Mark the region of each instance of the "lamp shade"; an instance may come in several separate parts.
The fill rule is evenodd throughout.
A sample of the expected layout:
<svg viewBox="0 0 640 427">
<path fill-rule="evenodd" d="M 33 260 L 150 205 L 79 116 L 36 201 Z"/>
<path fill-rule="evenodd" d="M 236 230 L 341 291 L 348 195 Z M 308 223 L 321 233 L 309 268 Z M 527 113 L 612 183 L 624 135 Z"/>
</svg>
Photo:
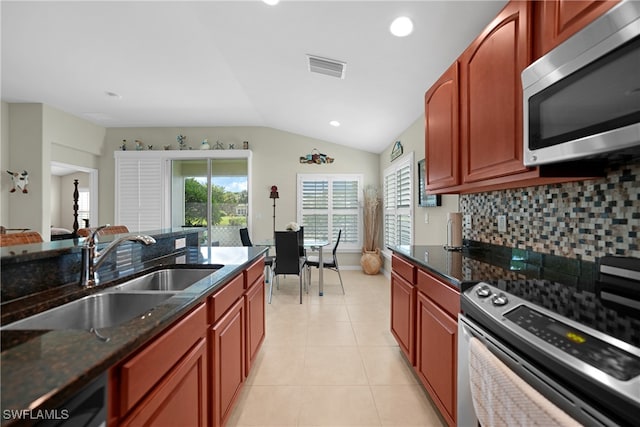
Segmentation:
<svg viewBox="0 0 640 427">
<path fill-rule="evenodd" d="M 270 195 L 269 197 L 272 199 L 276 199 L 279 198 L 278 190 L 277 186 L 273 185 L 275 186 L 271 186 Z"/>
</svg>

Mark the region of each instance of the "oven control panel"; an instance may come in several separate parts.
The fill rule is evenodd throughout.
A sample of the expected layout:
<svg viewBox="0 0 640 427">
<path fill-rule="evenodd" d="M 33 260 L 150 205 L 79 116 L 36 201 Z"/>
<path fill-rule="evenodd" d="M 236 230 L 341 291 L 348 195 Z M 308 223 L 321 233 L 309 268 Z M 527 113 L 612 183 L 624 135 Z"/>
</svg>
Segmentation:
<svg viewBox="0 0 640 427">
<path fill-rule="evenodd" d="M 572 356 L 584 364 L 580 369 L 574 362 L 570 363 L 574 368 L 583 370 L 590 366 L 603 372 L 620 381 L 627 381 L 637 378 L 640 382 L 640 354 L 634 346 L 628 346 L 628 352 L 624 344 L 619 345 L 618 341 L 607 335 L 580 324 L 561 315 L 545 309 L 497 287 L 482 282 L 462 291 L 462 306 L 470 304 L 479 310 L 477 321 L 481 324 L 488 322 L 511 330 L 515 335 L 523 337 L 528 336 L 527 340 L 541 351 L 544 351 L 560 360 L 566 360 L 566 355 Z"/>
<path fill-rule="evenodd" d="M 553 346 L 581 360 L 622 381 L 626 381 L 640 374 L 640 358 L 578 329 L 570 326 L 560 321 L 524 305 L 520 305 L 504 314 L 504 317 Z"/>
</svg>

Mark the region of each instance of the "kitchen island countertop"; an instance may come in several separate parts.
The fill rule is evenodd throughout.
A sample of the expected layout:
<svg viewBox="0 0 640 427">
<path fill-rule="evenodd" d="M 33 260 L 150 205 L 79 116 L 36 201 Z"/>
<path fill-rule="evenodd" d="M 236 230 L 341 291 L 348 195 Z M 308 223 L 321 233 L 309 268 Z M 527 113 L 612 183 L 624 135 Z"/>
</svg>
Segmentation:
<svg viewBox="0 0 640 427">
<path fill-rule="evenodd" d="M 157 335 L 193 308 L 205 301 L 206 297 L 222 286 L 266 252 L 266 248 L 254 247 L 202 247 L 189 249 L 183 258 L 176 257 L 176 268 L 196 267 L 201 268 L 211 267 L 212 274 L 165 301 L 151 311 L 150 315 L 136 318 L 117 326 L 99 329 L 100 335 L 108 337 L 108 341 L 101 340 L 89 330 L 51 330 L 41 331 L 1 330 L 2 348 L 0 355 L 1 382 L 0 387 L 2 415 L 2 425 L 20 425 L 19 420 L 5 418 L 9 410 L 32 410 L 57 408 L 94 379 Z M 133 274 L 137 276 L 168 265 L 164 264 Z M 217 270 L 212 268 L 223 265 Z"/>
</svg>

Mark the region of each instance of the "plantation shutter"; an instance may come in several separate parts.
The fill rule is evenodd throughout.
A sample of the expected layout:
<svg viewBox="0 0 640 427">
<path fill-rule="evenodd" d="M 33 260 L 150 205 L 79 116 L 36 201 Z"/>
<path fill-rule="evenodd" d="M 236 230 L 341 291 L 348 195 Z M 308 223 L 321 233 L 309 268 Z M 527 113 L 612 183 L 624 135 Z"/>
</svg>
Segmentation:
<svg viewBox="0 0 640 427">
<path fill-rule="evenodd" d="M 342 230 L 340 248 L 360 249 L 362 245 L 361 238 L 362 234 L 361 229 L 362 225 L 360 204 L 362 188 L 362 179 L 360 175 L 333 175 L 311 174 L 298 174 L 298 221 L 304 228 L 305 238 L 309 239 L 328 240 L 331 245 L 335 243 L 339 231 Z"/>
<path fill-rule="evenodd" d="M 411 153 L 385 170 L 384 175 L 383 205 L 384 207 L 384 238 L 386 246 L 392 246 L 411 245 L 413 240 L 412 238 L 413 224 L 411 212 L 413 204 L 413 153 Z"/>
<path fill-rule="evenodd" d="M 116 201 L 115 224 L 124 225 L 132 232 L 162 229 L 163 225 L 164 202 L 162 164 L 162 159 L 134 159 L 116 158 Z"/>
</svg>

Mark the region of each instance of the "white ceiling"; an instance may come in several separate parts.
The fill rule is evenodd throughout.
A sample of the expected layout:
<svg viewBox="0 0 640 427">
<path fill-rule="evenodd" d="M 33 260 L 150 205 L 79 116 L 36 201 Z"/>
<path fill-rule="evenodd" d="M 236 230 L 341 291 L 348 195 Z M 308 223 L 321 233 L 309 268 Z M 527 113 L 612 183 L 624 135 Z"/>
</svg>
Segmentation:
<svg viewBox="0 0 640 427">
<path fill-rule="evenodd" d="M 260 1 L 66 1 L 12 1 L 2 0 L 1 66 L 2 100 L 9 102 L 33 102 L 47 104 L 105 127 L 267 126 L 376 153 L 382 152 L 423 113 L 423 93 L 497 14 L 507 1 L 323 1 L 283 0 L 273 8 Z M 307 72 L 307 53 L 347 62 L 345 80 Z M 404 39 L 391 36 L 387 28 L 398 15 L 410 16 L 415 26 L 414 33 Z M 336 129 L 327 123 L 337 119 L 342 125 Z M 122 98 L 108 97 L 106 91 L 119 94 Z"/>
</svg>

